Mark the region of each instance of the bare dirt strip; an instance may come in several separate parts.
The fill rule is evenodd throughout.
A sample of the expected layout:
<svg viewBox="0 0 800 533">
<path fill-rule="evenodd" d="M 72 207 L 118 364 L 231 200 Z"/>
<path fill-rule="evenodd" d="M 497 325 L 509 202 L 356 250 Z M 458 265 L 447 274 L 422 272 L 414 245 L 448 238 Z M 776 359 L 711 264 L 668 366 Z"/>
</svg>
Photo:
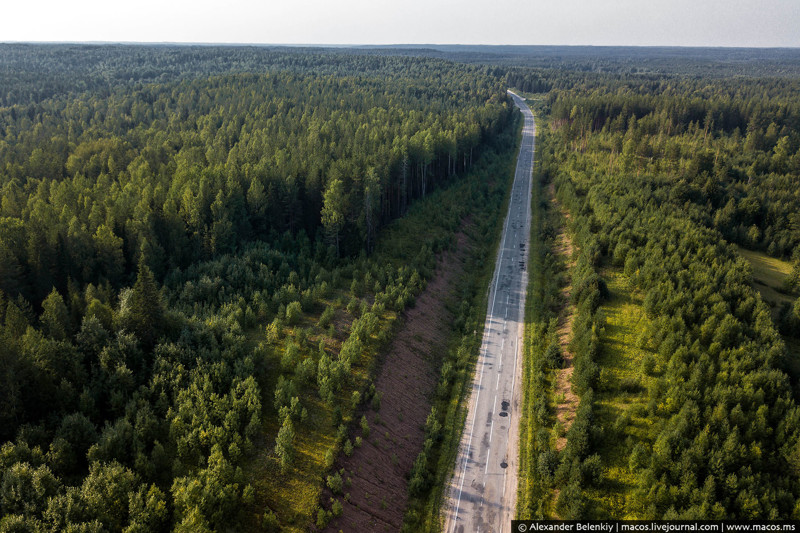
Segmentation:
<svg viewBox="0 0 800 533">
<path fill-rule="evenodd" d="M 580 399 L 572 390 L 571 380 L 574 370 L 573 355 L 569 348 L 572 335 L 572 328 L 575 316 L 575 309 L 571 302 L 571 296 L 572 286 L 570 282 L 561 289 L 560 299 L 561 303 L 558 314 L 558 337 L 564 361 L 563 367 L 557 371 L 555 390 L 558 400 L 556 407 L 556 418 L 566 432 L 574 420 Z M 552 182 L 547 189 L 549 198 L 555 208 L 561 211 L 565 224 L 561 225 L 557 234 L 554 252 L 564 262 L 568 272 L 573 268 L 575 263 L 573 258 L 574 248 L 573 243 L 567 231 L 566 222 L 569 218 L 569 214 L 560 205 L 556 199 Z M 559 436 L 556 442 L 556 449 L 560 451 L 566 446 L 566 436 Z"/>
<path fill-rule="evenodd" d="M 458 233 L 456 251 L 445 252 L 440 256 L 435 274 L 410 310 L 404 314 L 404 319 L 391 344 L 375 382 L 376 390 L 382 395 L 380 411 L 366 411 L 371 433 L 350 457 L 341 457 L 335 469 L 345 468 L 343 493 L 349 493 L 349 501 L 343 501 L 343 515 L 332 520 L 324 531 L 352 533 L 391 531 L 400 531 L 407 503 L 407 475 L 423 445 L 425 422 L 430 411 L 431 401 L 438 379 L 438 362 L 446 349 L 453 318 L 446 305 L 451 298 L 459 278 L 463 275 L 468 242 L 464 233 Z M 352 437 L 363 435 L 361 429 L 357 428 Z M 324 501 L 331 495 L 326 489 Z"/>
</svg>

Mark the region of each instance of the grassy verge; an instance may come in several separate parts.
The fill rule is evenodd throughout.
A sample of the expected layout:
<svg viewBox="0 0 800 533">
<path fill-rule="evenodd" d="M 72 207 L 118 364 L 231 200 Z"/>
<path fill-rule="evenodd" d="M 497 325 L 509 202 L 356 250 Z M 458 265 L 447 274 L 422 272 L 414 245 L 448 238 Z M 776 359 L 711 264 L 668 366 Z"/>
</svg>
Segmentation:
<svg viewBox="0 0 800 533">
<path fill-rule="evenodd" d="M 557 494 L 549 467 L 557 456 L 555 449 L 558 438 L 564 435 L 563 428 L 559 428 L 556 415 L 556 407 L 561 399 L 556 396 L 557 367 L 561 365 L 558 354 L 553 361 L 547 358 L 555 352 L 560 354 L 558 328 L 558 312 L 565 307 L 560 290 L 569 283 L 565 262 L 556 253 L 556 236 L 564 223 L 558 210 L 548 201 L 544 188 L 549 177 L 542 163 L 548 159 L 548 149 L 542 142 L 547 127 L 542 95 L 516 92 L 525 97 L 536 117 L 537 139 L 531 207 L 532 211 L 528 255 L 529 274 L 525 312 L 525 330 L 523 342 L 522 409 L 519 432 L 519 473 L 516 515 L 521 517 L 544 518 L 555 516 L 554 501 Z"/>
<path fill-rule="evenodd" d="M 537 165 L 532 193 L 532 213 L 529 244 L 529 277 L 525 313 L 525 332 L 523 348 L 522 409 L 523 415 L 520 420 L 519 482 L 517 512 L 518 516 L 541 518 L 552 516 L 553 487 L 543 477 L 539 467 L 539 457 L 548 454 L 555 445 L 556 433 L 554 429 L 555 417 L 553 412 L 554 374 L 548 367 L 546 356 L 548 346 L 558 342 L 556 328 L 556 310 L 559 305 L 559 290 L 564 281 L 562 275 L 563 270 L 551 253 L 553 246 L 554 227 L 559 222 L 548 216 L 548 206 L 545 202 L 541 184 L 542 176 Z"/>
</svg>

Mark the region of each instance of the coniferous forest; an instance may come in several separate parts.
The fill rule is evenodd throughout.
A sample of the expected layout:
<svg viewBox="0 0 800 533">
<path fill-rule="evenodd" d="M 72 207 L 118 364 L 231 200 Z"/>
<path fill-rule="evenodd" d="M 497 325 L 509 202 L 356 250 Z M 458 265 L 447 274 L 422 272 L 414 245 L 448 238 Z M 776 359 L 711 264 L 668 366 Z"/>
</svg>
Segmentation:
<svg viewBox="0 0 800 533">
<path fill-rule="evenodd" d="M 535 69 L 515 72 L 516 80 L 536 96 L 542 122 L 538 176 L 543 190 L 550 190 L 551 205 L 542 225 L 545 243 L 539 259 L 540 276 L 550 272 L 554 278 L 535 281 L 532 296 L 540 298 L 529 311 L 529 327 L 539 334 L 530 338 L 526 390 L 543 390 L 549 393 L 528 399 L 527 470 L 519 492 L 523 515 L 598 518 L 771 519 L 800 517 L 800 386 L 798 368 L 800 240 L 798 182 L 800 170 L 800 85 L 796 76 L 706 75 L 676 71 L 663 75 L 549 73 Z M 560 230 L 570 237 L 575 251 L 560 262 L 552 257 Z M 558 379 L 566 366 L 573 372 L 568 390 L 579 397 L 570 408 Z M 558 328 L 567 315 L 574 321 L 567 341 L 559 343 Z M 784 272 L 765 277 L 760 270 L 766 264 L 787 265 Z"/>
<path fill-rule="evenodd" d="M 0 531 L 315 531 L 337 526 L 352 479 L 336 462 L 385 428 L 367 423 L 366 411 L 380 414 L 381 396 L 373 381 L 388 345 L 441 263 L 466 233 L 471 243 L 445 352 L 436 355 L 423 444 L 405 477 L 410 498 L 404 531 L 438 531 L 438 511 L 463 423 L 463 404 L 485 314 L 485 292 L 513 169 L 520 120 L 505 91 L 513 87 L 529 98 L 538 126 L 524 364 L 518 515 L 525 518 L 800 518 L 800 59 L 792 50 L 763 51 L 522 49 L 458 47 L 325 50 L 253 47 L 3 44 L 0 55 Z"/>
<path fill-rule="evenodd" d="M 310 468 L 317 491 L 341 444 L 355 405 L 352 394 L 368 395 L 369 360 L 388 333 L 394 316 L 412 302 L 469 202 L 461 201 L 426 224 L 427 234 L 405 237 L 408 253 L 375 253 L 382 227 L 413 210 L 414 203 L 464 179 L 479 158 L 487 159 L 497 136 L 514 128 L 503 84 L 480 68 L 431 59 L 207 48 L 24 46 L 4 46 L 0 117 L 0 324 L 0 441 L 0 509 L 2 530 L 95 531 L 193 531 L 267 527 L 279 520 L 305 530 L 316 518 L 313 500 L 299 517 L 285 513 L 285 505 L 247 476 L 255 455 L 266 450 L 274 468 L 261 477 L 293 476 L 302 434 L 313 434 L 321 458 Z"/>
</svg>

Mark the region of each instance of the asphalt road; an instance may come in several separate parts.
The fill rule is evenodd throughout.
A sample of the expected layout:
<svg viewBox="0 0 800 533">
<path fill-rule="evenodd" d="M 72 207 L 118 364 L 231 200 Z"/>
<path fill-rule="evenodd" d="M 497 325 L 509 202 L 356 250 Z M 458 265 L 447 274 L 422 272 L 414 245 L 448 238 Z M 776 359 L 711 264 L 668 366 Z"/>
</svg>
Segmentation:
<svg viewBox="0 0 800 533">
<path fill-rule="evenodd" d="M 509 532 L 516 505 L 518 462 L 518 438 L 522 365 L 521 354 L 524 329 L 524 313 L 527 282 L 527 257 L 530 226 L 530 208 L 535 128 L 533 114 L 521 98 L 509 91 L 511 97 L 524 116 L 522 139 L 509 206 L 491 285 L 482 343 L 469 400 L 469 408 L 452 479 L 443 511 L 445 515 L 445 533 L 487 532 Z"/>
</svg>

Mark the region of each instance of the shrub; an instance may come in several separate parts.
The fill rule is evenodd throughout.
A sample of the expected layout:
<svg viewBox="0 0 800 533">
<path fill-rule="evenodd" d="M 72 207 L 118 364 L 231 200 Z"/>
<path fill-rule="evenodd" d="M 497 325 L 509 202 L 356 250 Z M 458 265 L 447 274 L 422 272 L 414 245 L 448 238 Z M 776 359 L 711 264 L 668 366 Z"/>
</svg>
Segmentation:
<svg viewBox="0 0 800 533">
<path fill-rule="evenodd" d="M 360 300 L 354 297 L 355 298 L 351 298 L 347 305 L 347 310 L 352 316 L 356 318 L 359 316 L 361 309 L 360 304 Z"/>
<path fill-rule="evenodd" d="M 317 510 L 317 515 L 316 524 L 317 528 L 321 530 L 325 528 L 329 522 L 331 517 L 328 511 L 322 508 Z"/>
<path fill-rule="evenodd" d="M 381 403 L 382 393 L 377 393 L 373 395 L 371 405 L 372 405 L 372 409 L 376 411 L 379 411 L 381 407 Z"/>
<path fill-rule="evenodd" d="M 598 454 L 594 454 L 585 459 L 581 466 L 581 471 L 584 482 L 594 486 L 598 486 L 602 480 L 603 470 L 601 459 Z"/>
<path fill-rule="evenodd" d="M 342 515 L 343 511 L 343 507 L 340 501 L 336 500 L 332 502 L 331 512 L 334 517 L 339 517 Z"/>
<path fill-rule="evenodd" d="M 320 317 L 317 324 L 319 328 L 324 329 L 328 327 L 332 322 L 335 316 L 335 310 L 332 305 L 328 305 L 323 312 Z"/>
<path fill-rule="evenodd" d="M 281 359 L 281 366 L 284 372 L 289 372 L 295 369 L 298 363 L 299 357 L 299 348 L 294 342 L 288 341 Z"/>
<path fill-rule="evenodd" d="M 555 369 L 563 367 L 563 357 L 559 346 L 557 341 L 553 340 L 548 346 L 544 354 L 545 364 L 548 366 L 546 367 Z"/>
<path fill-rule="evenodd" d="M 276 343 L 282 338 L 283 334 L 283 321 L 279 318 L 276 317 L 266 328 L 266 338 L 269 343 Z"/>
<path fill-rule="evenodd" d="M 292 301 L 286 308 L 286 319 L 288 324 L 293 326 L 298 324 L 302 318 L 303 312 L 301 304 L 297 301 Z"/>
<path fill-rule="evenodd" d="M 328 488 L 336 495 L 341 494 L 343 485 L 342 477 L 340 472 L 335 472 L 334 474 L 328 475 L 326 480 Z"/>
<path fill-rule="evenodd" d="M 280 523 L 276 515 L 269 508 L 265 512 L 262 522 L 262 526 L 267 533 L 278 533 L 281 528 Z"/>
<path fill-rule="evenodd" d="M 336 448 L 333 444 L 326 452 L 324 462 L 324 466 L 326 470 L 331 468 L 335 462 L 336 454 Z"/>
<path fill-rule="evenodd" d="M 353 279 L 351 284 L 350 291 L 351 295 L 357 298 L 362 296 L 363 290 L 363 284 L 357 279 Z"/>
<path fill-rule="evenodd" d="M 539 454 L 537 466 L 537 470 L 540 476 L 545 483 L 550 483 L 552 480 L 556 469 L 558 465 L 558 452 L 550 449 L 546 449 Z"/>
</svg>

